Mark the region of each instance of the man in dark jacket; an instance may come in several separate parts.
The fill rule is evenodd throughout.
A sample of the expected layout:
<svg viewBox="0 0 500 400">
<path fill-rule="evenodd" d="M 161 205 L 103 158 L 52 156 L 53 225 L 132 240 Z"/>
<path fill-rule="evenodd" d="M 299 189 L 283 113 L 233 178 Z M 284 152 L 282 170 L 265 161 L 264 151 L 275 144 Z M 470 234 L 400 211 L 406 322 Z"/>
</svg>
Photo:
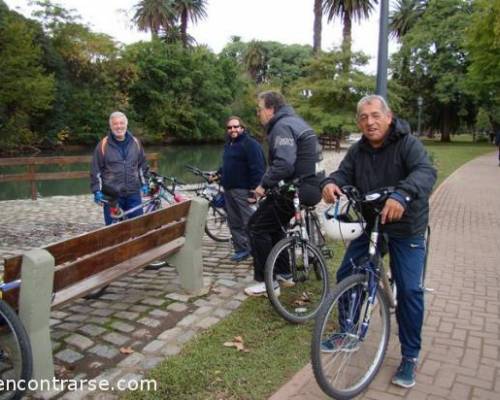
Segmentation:
<svg viewBox="0 0 500 400">
<path fill-rule="evenodd" d="M 296 178 L 303 178 L 299 188 L 299 195 L 302 204 L 313 206 L 319 202 L 321 198 L 319 184 L 324 175 L 319 166 L 321 159 L 321 147 L 313 130 L 303 119 L 296 115 L 292 107 L 287 105 L 282 95 L 276 92 L 268 91 L 258 95 L 258 116 L 267 133 L 267 139 L 269 146 L 268 161 L 269 165 L 259 185 L 255 190 L 256 197 L 262 197 L 267 189 L 277 186 L 280 181 L 290 181 Z M 273 246 L 285 236 L 281 227 L 286 225 L 294 214 L 293 201 L 291 197 L 280 196 L 280 197 L 268 196 L 259 206 L 257 210 L 250 219 L 248 227 L 254 263 L 254 279 L 258 282 L 244 289 L 246 294 L 252 296 L 258 296 L 265 295 L 264 270 L 266 260 Z M 279 287 L 276 282 L 276 291 Z"/>
<path fill-rule="evenodd" d="M 141 192 L 148 194 L 147 178 L 148 166 L 143 148 L 138 139 L 133 136 L 127 129 L 128 121 L 126 115 L 120 112 L 113 112 L 109 119 L 110 132 L 97 145 L 94 152 L 91 167 L 91 189 L 94 194 L 94 200 L 97 204 L 101 204 L 104 196 L 103 191 L 111 193 L 118 196 L 118 204 L 125 211 L 142 203 Z M 112 224 L 113 220 L 110 214 L 110 207 L 105 203 L 104 208 L 104 217 L 106 225 Z M 128 216 L 132 217 L 141 215 L 144 211 L 140 208 Z"/>
<path fill-rule="evenodd" d="M 388 105 L 381 96 L 371 95 L 359 100 L 357 111 L 357 123 L 363 134 L 362 139 L 351 147 L 337 170 L 321 183 L 323 198 L 327 203 L 335 202 L 342 193 L 340 188 L 346 185 L 354 185 L 362 194 L 382 187 L 395 186 L 395 191 L 386 202 L 381 214 L 382 230 L 389 236 L 389 249 L 391 269 L 397 288 L 397 304 L 396 315 L 399 327 L 399 337 L 401 345 L 402 361 L 392 380 L 394 384 L 408 388 L 415 384 L 415 369 L 421 346 L 421 334 L 424 310 L 423 288 L 421 283 L 426 249 L 424 237 L 429 215 L 429 197 L 436 178 L 436 173 L 421 142 L 411 135 L 408 123 L 393 117 Z M 368 252 L 369 239 L 365 234 L 350 243 L 337 274 L 337 283 L 351 273 L 352 264 L 350 260 L 366 256 Z M 325 341 L 322 345 L 322 350 L 326 352 L 335 352 L 334 342 Z M 364 213 L 365 218 L 369 224 L 373 216 Z"/>
<path fill-rule="evenodd" d="M 261 146 L 246 130 L 241 118 L 234 116 L 230 116 L 226 123 L 227 140 L 224 146 L 223 159 L 222 165 L 218 172 L 221 178 L 221 184 L 224 189 L 225 205 L 235 253 L 231 258 L 232 261 L 240 262 L 250 256 L 250 244 L 247 229 L 248 222 L 255 209 L 254 205 L 248 202 L 253 197 L 251 193 L 260 183 L 265 170 L 265 157 Z"/>
</svg>

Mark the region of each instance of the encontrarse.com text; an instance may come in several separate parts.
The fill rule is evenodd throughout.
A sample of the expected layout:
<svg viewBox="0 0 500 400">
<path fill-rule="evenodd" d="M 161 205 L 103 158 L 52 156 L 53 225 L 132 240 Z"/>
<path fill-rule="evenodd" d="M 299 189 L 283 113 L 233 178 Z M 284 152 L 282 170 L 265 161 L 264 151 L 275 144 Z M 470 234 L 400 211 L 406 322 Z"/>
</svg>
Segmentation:
<svg viewBox="0 0 500 400">
<path fill-rule="evenodd" d="M 13 391 L 18 390 L 23 391 L 27 390 L 32 391 L 84 391 L 82 390 L 91 391 L 157 391 L 157 381 L 152 379 L 128 380 L 122 379 L 113 384 L 106 380 L 102 379 L 98 380 L 94 379 L 62 379 L 52 378 L 51 380 L 47 379 L 36 380 L 32 379 L 28 381 L 22 379 L 20 380 L 9 379 L 5 380 L 0 380 L 0 393 L 3 391 Z"/>
</svg>

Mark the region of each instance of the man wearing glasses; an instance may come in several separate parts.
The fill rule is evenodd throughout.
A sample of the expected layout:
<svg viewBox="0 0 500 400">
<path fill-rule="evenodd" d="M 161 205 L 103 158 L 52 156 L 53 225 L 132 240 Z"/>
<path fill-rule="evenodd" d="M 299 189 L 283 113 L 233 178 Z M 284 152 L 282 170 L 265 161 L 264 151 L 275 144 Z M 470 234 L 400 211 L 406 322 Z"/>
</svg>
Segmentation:
<svg viewBox="0 0 500 400">
<path fill-rule="evenodd" d="M 243 261 L 250 256 L 250 247 L 249 238 L 246 230 L 249 219 L 254 211 L 253 205 L 249 203 L 249 198 L 253 198 L 252 191 L 258 186 L 265 171 L 265 159 L 261 146 L 246 130 L 241 118 L 234 116 L 230 116 L 226 123 L 227 138 L 224 148 L 222 165 L 217 174 L 220 176 L 221 184 L 224 190 L 225 209 L 227 213 L 229 227 L 235 252 L 231 260 L 237 262 Z"/>
</svg>

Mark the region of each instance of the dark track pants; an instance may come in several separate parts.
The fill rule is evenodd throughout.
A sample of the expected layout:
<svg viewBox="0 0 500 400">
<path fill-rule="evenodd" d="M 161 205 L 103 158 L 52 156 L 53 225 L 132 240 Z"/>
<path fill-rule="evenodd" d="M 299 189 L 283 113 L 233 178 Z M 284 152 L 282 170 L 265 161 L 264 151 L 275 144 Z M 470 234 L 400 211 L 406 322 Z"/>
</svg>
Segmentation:
<svg viewBox="0 0 500 400">
<path fill-rule="evenodd" d="M 425 244 L 424 235 L 418 235 L 413 237 L 401 238 L 389 237 L 390 268 L 397 287 L 397 300 L 396 317 L 399 327 L 399 336 L 402 356 L 410 358 L 418 358 L 421 347 L 421 335 L 424 312 L 424 292 L 422 282 L 422 278 L 425 256 Z M 365 234 L 350 243 L 341 265 L 337 273 L 337 282 L 348 276 L 352 273 L 352 267 L 351 260 L 356 261 L 367 257 L 369 240 Z"/>
<path fill-rule="evenodd" d="M 268 196 L 264 201 L 260 203 L 256 211 L 250 218 L 248 225 L 248 231 L 254 264 L 254 279 L 259 282 L 263 282 L 265 278 L 264 272 L 266 260 L 274 245 L 280 240 L 286 236 L 282 228 L 287 225 L 292 217 L 294 212 L 292 199 L 281 196 L 277 197 L 272 196 Z M 288 272 L 279 270 L 277 272 Z"/>
</svg>

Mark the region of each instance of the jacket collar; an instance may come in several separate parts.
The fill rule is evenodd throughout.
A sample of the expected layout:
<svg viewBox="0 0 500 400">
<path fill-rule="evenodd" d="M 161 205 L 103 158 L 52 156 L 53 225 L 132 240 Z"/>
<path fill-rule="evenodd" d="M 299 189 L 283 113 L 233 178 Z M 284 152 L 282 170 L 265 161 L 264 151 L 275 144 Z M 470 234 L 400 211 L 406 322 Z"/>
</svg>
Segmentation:
<svg viewBox="0 0 500 400">
<path fill-rule="evenodd" d="M 282 118 L 288 116 L 294 116 L 296 115 L 294 110 L 291 106 L 287 105 L 281 107 L 273 116 L 265 126 L 266 133 L 269 134 L 276 122 Z"/>
</svg>

